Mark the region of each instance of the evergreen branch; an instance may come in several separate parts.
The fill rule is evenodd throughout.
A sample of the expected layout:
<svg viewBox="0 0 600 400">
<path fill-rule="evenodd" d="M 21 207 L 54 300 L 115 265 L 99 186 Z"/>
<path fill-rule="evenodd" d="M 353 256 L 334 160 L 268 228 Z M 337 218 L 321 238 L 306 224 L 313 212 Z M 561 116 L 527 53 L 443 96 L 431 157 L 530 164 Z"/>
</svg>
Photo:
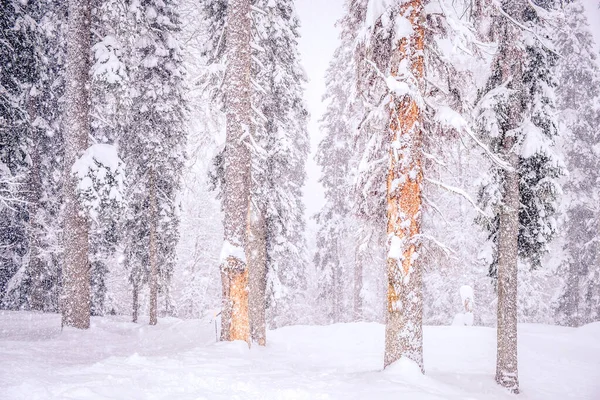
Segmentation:
<svg viewBox="0 0 600 400">
<path fill-rule="evenodd" d="M 500 4 L 495 0 L 492 3 L 496 6 L 501 15 L 502 15 L 518 27 L 532 34 L 542 45 L 544 47 L 550 52 L 557 56 L 557 57 L 562 58 L 562 56 L 555 51 L 546 44 L 534 30 L 525 26 L 518 21 L 513 18 L 505 12 Z"/>
<path fill-rule="evenodd" d="M 446 190 L 452 192 L 461 196 L 467 200 L 474 208 L 475 210 L 487 219 L 491 219 L 482 209 L 478 207 L 475 201 L 463 190 L 457 187 L 451 186 L 439 181 L 430 178 L 424 177 L 425 181 L 429 182 Z"/>
</svg>

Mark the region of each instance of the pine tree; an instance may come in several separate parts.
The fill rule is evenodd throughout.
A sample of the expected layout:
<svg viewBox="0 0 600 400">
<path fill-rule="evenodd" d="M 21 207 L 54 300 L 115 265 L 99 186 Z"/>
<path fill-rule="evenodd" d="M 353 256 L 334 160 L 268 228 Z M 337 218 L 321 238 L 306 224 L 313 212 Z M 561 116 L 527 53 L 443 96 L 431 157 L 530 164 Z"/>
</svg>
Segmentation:
<svg viewBox="0 0 600 400">
<path fill-rule="evenodd" d="M 305 79 L 298 53 L 299 22 L 295 14 L 293 2 L 288 0 L 268 1 L 254 1 L 253 30 L 253 42 L 259 46 L 253 46 L 253 115 L 252 178 L 253 183 L 252 204 L 258 209 L 258 223 L 264 225 L 265 263 L 266 277 L 260 278 L 258 287 L 265 286 L 271 325 L 277 327 L 293 322 L 301 311 L 297 306 L 306 303 L 302 293 L 306 287 L 304 269 L 307 262 L 304 234 L 305 226 L 302 193 L 305 177 L 305 163 L 310 148 L 307 130 L 307 113 L 303 101 L 303 86 Z M 265 299 L 265 294 L 259 293 L 260 299 Z"/>
<path fill-rule="evenodd" d="M 360 119 L 364 112 L 358 93 L 357 61 L 355 44 L 366 9 L 366 4 L 360 0 L 347 3 L 345 16 L 339 21 L 341 43 L 335 52 L 326 74 L 326 90 L 324 101 L 329 100 L 326 111 L 321 121 L 321 128 L 324 132 L 324 137 L 317 149 L 316 160 L 322 169 L 321 183 L 325 189 L 326 204 L 316 217 L 319 228 L 317 235 L 317 249 L 314 258 L 319 278 L 318 304 L 323 308 L 319 312 L 326 317 L 325 321 L 330 323 L 343 321 L 344 295 L 343 279 L 349 272 L 345 270 L 346 260 L 344 255 L 353 250 L 350 240 L 343 240 L 350 236 L 350 227 L 355 221 L 352 214 L 353 204 L 352 192 L 353 186 L 352 178 L 356 163 L 353 144 Z"/>
<path fill-rule="evenodd" d="M 493 150 L 509 163 L 510 168 L 494 168 L 489 181 L 481 190 L 480 199 L 487 212 L 495 217 L 485 223 L 494 247 L 494 259 L 489 271 L 497 277 L 498 305 L 498 337 L 496 381 L 517 394 L 519 390 L 517 360 L 517 274 L 519 260 L 535 268 L 539 267 L 548 243 L 555 233 L 556 197 L 560 190 L 556 179 L 561 171 L 552 147 L 557 131 L 553 100 L 555 55 L 544 39 L 543 24 L 549 13 L 542 8 L 525 1 L 505 1 L 493 8 L 494 23 L 490 32 L 491 37 L 499 42 L 499 48 L 492 66 L 492 71 L 479 103 L 479 117 L 480 129 Z"/>
<path fill-rule="evenodd" d="M 233 0 L 228 4 L 226 29 L 227 41 L 227 65 L 224 86 L 227 140 L 223 156 L 224 166 L 223 206 L 224 216 L 224 242 L 221 257 L 221 271 L 223 290 L 222 328 L 221 332 L 222 340 L 249 340 L 248 299 L 248 270 L 245 252 L 246 246 L 246 226 L 249 203 L 250 185 L 250 152 L 246 144 L 251 128 L 251 89 L 250 85 L 251 51 L 250 47 L 251 29 L 250 4 L 249 0 Z"/>
<path fill-rule="evenodd" d="M 20 283 L 27 279 L 25 271 L 26 263 L 25 257 L 30 251 L 31 230 L 27 225 L 28 212 L 31 208 L 25 206 L 25 202 L 30 201 L 32 196 L 25 196 L 23 186 L 28 183 L 27 174 L 28 161 L 27 140 L 31 136 L 32 88 L 36 81 L 37 73 L 37 64 L 35 56 L 36 26 L 25 5 L 15 1 L 2 2 L 0 17 L 3 39 L 0 44 L 0 56 L 3 60 L 0 72 L 0 208 L 0 235 L 2 268 L 0 278 L 0 287 L 4 306 L 11 307 L 24 305 L 28 308 L 29 290 Z M 16 292 L 17 301 L 11 301 L 6 295 L 14 297 Z"/>
<path fill-rule="evenodd" d="M 600 70 L 597 64 L 597 55 L 594 50 L 594 42 L 582 3 L 576 0 L 564 5 L 556 39 L 557 51 L 561 56 L 558 60 L 558 73 L 559 83 L 557 95 L 561 126 L 565 131 L 563 142 L 566 149 L 566 160 L 569 176 L 565 185 L 566 221 L 564 275 L 565 282 L 557 308 L 557 322 L 574 327 L 598 320 L 600 316 L 600 244 L 597 235 L 600 218 L 598 183 L 600 179 L 600 164 L 598 144 L 600 140 L 597 128 L 600 121 L 600 114 L 595 105 L 600 97 Z"/>
<path fill-rule="evenodd" d="M 60 100 L 64 91 L 63 69 L 64 53 L 64 29 L 66 18 L 65 9 L 55 2 L 31 2 L 20 7 L 22 22 L 28 21 L 21 28 L 27 28 L 33 65 L 28 72 L 29 84 L 21 87 L 27 90 L 27 96 L 22 99 L 26 101 L 27 119 L 26 136 L 21 148 L 29 155 L 25 169 L 25 173 L 20 192 L 26 194 L 27 205 L 22 215 L 25 216 L 28 248 L 28 254 L 10 283 L 10 288 L 2 299 L 3 306 L 12 309 L 29 309 L 58 312 L 59 274 L 60 247 L 58 235 L 60 223 L 61 187 L 61 159 L 63 151 L 63 143 L 60 125 Z"/>
<path fill-rule="evenodd" d="M 306 250 L 302 235 L 304 230 L 303 207 L 301 200 L 301 189 L 305 176 L 304 165 L 308 149 L 306 126 L 307 115 L 302 102 L 301 86 L 304 80 L 297 52 L 298 23 L 292 4 L 287 1 L 270 2 L 256 1 L 253 4 L 251 38 L 252 42 L 251 89 L 252 114 L 249 143 L 252 163 L 251 206 L 247 221 L 248 246 L 246 252 L 249 268 L 250 290 L 250 319 L 252 340 L 264 343 L 267 316 L 272 327 L 287 324 L 297 318 L 298 309 L 293 308 L 304 303 L 301 296 L 305 286 L 303 272 Z M 207 20 L 206 27 L 208 38 L 201 51 L 208 65 L 200 78 L 204 93 L 213 105 L 211 118 L 217 121 L 207 132 L 216 137 L 219 115 L 225 110 L 226 91 L 221 90 L 224 68 L 230 56 L 228 51 L 229 35 L 225 28 L 225 19 L 228 12 L 228 3 L 218 0 L 205 3 L 203 11 Z M 220 150 L 214 160 L 213 181 L 219 188 L 222 201 L 225 187 L 225 152 Z"/>
<path fill-rule="evenodd" d="M 92 78 L 91 99 L 91 133 L 96 143 L 118 145 L 120 139 L 126 131 L 131 104 L 126 92 L 127 88 L 127 39 L 131 36 L 127 29 L 128 25 L 126 4 L 118 1 L 94 1 L 92 11 L 92 23 L 94 31 L 93 45 L 94 61 L 91 67 Z M 108 307 L 107 300 L 108 295 L 107 278 L 111 268 L 117 268 L 116 253 L 119 240 L 119 227 L 121 210 L 120 203 L 109 198 L 104 198 L 100 205 L 97 217 L 91 221 L 90 240 L 91 286 L 91 315 L 103 315 Z"/>
<path fill-rule="evenodd" d="M 88 221 L 77 193 L 77 179 L 71 175 L 71 168 L 88 146 L 89 129 L 89 93 L 90 23 L 90 1 L 69 0 L 69 27 L 67 37 L 67 49 L 66 74 L 71 78 L 67 80 L 66 89 L 65 120 L 65 151 L 64 166 L 65 170 L 64 199 L 65 203 L 63 245 L 64 243 L 63 294 L 61 305 L 63 317 L 63 325 L 84 329 L 90 328 L 90 278 L 88 254 Z"/>
<path fill-rule="evenodd" d="M 134 320 L 137 320 L 139 292 L 143 283 L 148 282 L 150 291 L 150 324 L 157 324 L 159 294 L 164 299 L 164 313 L 169 314 L 174 311 L 170 295 L 170 284 L 175 262 L 179 220 L 176 195 L 179 188 L 184 159 L 185 133 L 184 125 L 187 106 L 183 96 L 183 75 L 181 50 L 177 37 L 181 24 L 175 1 L 147 1 L 142 3 L 132 2 L 128 8 L 132 22 L 136 25 L 135 36 L 127 41 L 131 44 L 128 92 L 131 97 L 130 119 L 121 146 L 123 158 L 130 172 L 128 179 L 127 239 L 126 250 L 133 290 L 134 306 Z"/>
</svg>

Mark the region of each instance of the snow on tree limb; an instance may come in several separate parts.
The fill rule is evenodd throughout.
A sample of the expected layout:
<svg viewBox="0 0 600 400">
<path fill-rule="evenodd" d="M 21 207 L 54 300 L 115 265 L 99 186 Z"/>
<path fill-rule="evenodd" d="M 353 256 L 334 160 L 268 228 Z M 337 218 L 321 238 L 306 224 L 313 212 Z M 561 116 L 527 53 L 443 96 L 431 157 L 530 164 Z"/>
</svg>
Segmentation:
<svg viewBox="0 0 600 400">
<path fill-rule="evenodd" d="M 489 219 L 491 217 L 485 213 L 482 209 L 478 207 L 475 201 L 463 190 L 459 188 L 445 184 L 439 181 L 429 178 L 425 178 L 426 181 L 463 197 L 473 206 L 475 210 L 483 216 Z"/>
</svg>

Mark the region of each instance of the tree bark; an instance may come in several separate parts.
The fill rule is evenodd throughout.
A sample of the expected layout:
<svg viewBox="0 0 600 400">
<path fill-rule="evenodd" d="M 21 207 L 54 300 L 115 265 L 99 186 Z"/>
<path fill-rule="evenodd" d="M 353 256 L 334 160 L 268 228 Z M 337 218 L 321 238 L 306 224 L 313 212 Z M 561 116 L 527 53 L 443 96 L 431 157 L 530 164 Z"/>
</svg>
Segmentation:
<svg viewBox="0 0 600 400">
<path fill-rule="evenodd" d="M 361 244 L 359 243 L 356 249 L 355 259 L 354 280 L 354 321 L 361 321 L 363 318 L 363 309 L 362 299 L 363 277 L 363 266 L 364 254 L 361 248 Z"/>
<path fill-rule="evenodd" d="M 38 129 L 30 126 L 33 145 L 30 155 L 31 160 L 27 183 L 28 188 L 27 201 L 28 199 L 27 210 L 29 217 L 28 231 L 29 243 L 29 257 L 27 269 L 27 275 L 30 281 L 30 288 L 28 296 L 28 303 L 31 310 L 43 311 L 45 306 L 44 298 L 45 294 L 44 283 L 44 263 L 41 257 L 41 243 L 40 236 L 42 233 L 42 227 L 38 220 L 38 215 L 42 193 L 41 163 L 40 144 L 40 133 Z M 30 122 L 36 120 L 36 113 L 38 105 L 35 97 L 29 95 L 27 103 L 29 118 Z"/>
<path fill-rule="evenodd" d="M 155 174 L 154 169 L 150 167 L 149 178 L 149 190 L 150 212 L 149 247 L 150 273 L 149 285 L 150 293 L 149 324 L 152 325 L 157 325 L 158 291 L 158 275 L 157 232 L 157 206 Z"/>
<path fill-rule="evenodd" d="M 519 393 L 517 343 L 517 325 L 518 311 L 517 307 L 518 267 L 518 246 L 520 198 L 519 185 L 520 175 L 518 170 L 519 156 L 515 151 L 515 139 L 513 131 L 521 125 L 523 117 L 522 98 L 524 89 L 523 84 L 523 62 L 525 55 L 521 46 L 522 41 L 520 28 L 503 16 L 500 16 L 502 23 L 499 37 L 501 41 L 497 60 L 502 80 L 513 93 L 503 128 L 503 155 L 514 170 L 504 172 L 504 188 L 498 228 L 498 250 L 497 285 L 498 300 L 497 323 L 497 349 L 496 382 L 514 393 Z M 525 8 L 525 0 L 504 0 L 501 8 L 517 21 L 522 21 Z"/>
<path fill-rule="evenodd" d="M 423 178 L 421 165 L 422 127 L 422 112 L 415 98 L 407 95 L 393 100 L 390 127 L 390 160 L 387 181 L 387 230 L 390 251 L 387 258 L 388 282 L 384 368 L 405 356 L 416 362 L 423 372 L 422 325 L 423 304 L 422 291 L 422 274 L 416 260 L 419 248 L 418 237 L 421 231 L 421 187 Z M 403 38 L 397 45 L 392 56 L 392 75 L 396 75 L 398 66 L 402 60 L 408 59 L 416 90 L 423 88 L 424 70 L 423 48 L 424 50 L 423 7 L 422 0 L 413 0 L 400 5 L 399 14 L 407 17 L 413 27 L 414 33 L 410 38 Z"/>
<path fill-rule="evenodd" d="M 250 187 L 250 154 L 246 140 L 251 124 L 251 99 L 250 72 L 251 58 L 250 39 L 251 25 L 249 0 L 231 0 L 228 7 L 227 24 L 227 44 L 228 60 L 226 72 L 225 97 L 226 118 L 225 179 L 223 191 L 224 233 L 225 242 L 222 254 L 221 272 L 223 288 L 222 330 L 221 335 L 222 340 L 243 340 L 249 342 L 250 338 L 248 307 L 248 267 L 244 254 L 246 249 L 246 229 Z"/>
<path fill-rule="evenodd" d="M 516 394 L 519 390 L 517 362 L 517 302 L 518 252 L 519 214 L 520 199 L 519 190 L 519 175 L 517 171 L 518 156 L 511 150 L 514 144 L 514 137 L 507 137 L 505 141 L 506 153 L 510 152 L 509 160 L 515 171 L 505 171 L 504 184 L 503 205 L 500 215 L 498 237 L 498 258 L 497 281 L 498 304 L 497 317 L 498 322 L 497 329 L 497 354 L 496 377 L 497 383 L 509 389 Z"/>
<path fill-rule="evenodd" d="M 89 80 L 90 36 L 90 0 L 69 0 L 69 26 L 67 36 L 67 49 L 66 72 L 67 79 L 66 84 L 65 119 L 65 169 L 64 198 L 65 202 L 64 217 L 64 232 L 63 237 L 64 249 L 62 311 L 62 325 L 83 329 L 89 328 L 90 322 L 90 266 L 88 258 L 88 222 L 76 192 L 77 181 L 70 172 L 74 163 L 87 148 L 90 129 L 89 118 Z"/>
<path fill-rule="evenodd" d="M 249 316 L 251 341 L 261 346 L 266 346 L 266 294 L 267 272 L 266 226 L 263 212 L 253 205 L 250 205 L 249 209 L 248 224 L 248 250 L 247 254 L 249 275 Z"/>
<path fill-rule="evenodd" d="M 132 311 L 132 320 L 133 324 L 138 322 L 139 302 L 139 286 L 138 284 L 134 282 L 133 284 L 132 293 L 133 294 L 132 305 L 133 310 Z"/>
</svg>

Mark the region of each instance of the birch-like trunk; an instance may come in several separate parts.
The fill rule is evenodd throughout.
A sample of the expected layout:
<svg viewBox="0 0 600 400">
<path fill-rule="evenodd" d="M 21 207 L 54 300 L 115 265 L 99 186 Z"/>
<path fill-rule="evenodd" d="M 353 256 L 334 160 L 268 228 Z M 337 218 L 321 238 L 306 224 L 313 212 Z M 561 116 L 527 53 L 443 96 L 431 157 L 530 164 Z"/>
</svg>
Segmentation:
<svg viewBox="0 0 600 400">
<path fill-rule="evenodd" d="M 249 208 L 248 225 L 248 248 L 247 255 L 249 275 L 249 316 L 251 341 L 261 346 L 266 346 L 266 294 L 267 272 L 266 225 L 264 213 L 252 204 Z"/>
<path fill-rule="evenodd" d="M 150 271 L 149 283 L 150 295 L 149 322 L 150 325 L 157 325 L 158 289 L 158 272 L 157 233 L 158 215 L 157 209 L 156 184 L 155 173 L 153 168 L 150 168 L 149 177 L 150 186 L 149 190 L 150 210 L 149 249 Z"/>
<path fill-rule="evenodd" d="M 247 261 L 243 255 L 246 249 L 246 229 L 250 187 L 250 155 L 246 138 L 250 132 L 251 115 L 250 80 L 251 53 L 250 42 L 251 23 L 250 14 L 250 0 L 231 0 L 228 7 L 227 24 L 227 59 L 226 78 L 224 87 L 226 115 L 225 181 L 223 191 L 224 231 L 224 251 L 221 269 L 223 292 L 222 327 L 221 340 L 242 340 L 250 342 L 248 307 L 248 274 Z"/>
<path fill-rule="evenodd" d="M 88 221 L 76 193 L 76 180 L 71 173 L 72 166 L 87 148 L 90 130 L 89 117 L 89 87 L 90 79 L 89 70 L 90 48 L 90 0 L 69 0 L 66 71 L 65 117 L 64 126 L 65 143 L 64 224 L 63 242 L 64 246 L 63 285 L 61 304 L 63 326 L 68 326 L 84 329 L 90 328 L 90 266 L 88 258 Z"/>
<path fill-rule="evenodd" d="M 419 248 L 417 236 L 421 233 L 422 175 L 421 149 L 422 143 L 422 111 L 414 98 L 407 95 L 393 100 L 390 125 L 390 135 L 389 168 L 387 180 L 387 227 L 389 250 L 387 261 L 388 282 L 384 368 L 405 356 L 416 362 L 423 371 L 422 324 L 423 305 L 422 284 L 422 273 L 416 261 Z M 413 0 L 402 4 L 399 11 L 399 15 L 405 15 L 413 27 L 414 34 L 409 38 L 404 38 L 393 48 L 392 63 L 392 75 L 396 75 L 401 61 L 408 60 L 417 90 L 423 88 L 424 70 L 423 48 L 424 50 L 423 7 L 423 0 Z"/>
</svg>

